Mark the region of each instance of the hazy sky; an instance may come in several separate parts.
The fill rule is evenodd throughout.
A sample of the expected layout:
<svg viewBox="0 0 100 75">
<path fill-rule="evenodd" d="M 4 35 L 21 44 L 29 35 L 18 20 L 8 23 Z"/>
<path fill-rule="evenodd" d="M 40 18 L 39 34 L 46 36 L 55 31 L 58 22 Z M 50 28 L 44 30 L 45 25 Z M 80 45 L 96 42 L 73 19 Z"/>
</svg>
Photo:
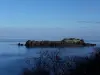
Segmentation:
<svg viewBox="0 0 100 75">
<path fill-rule="evenodd" d="M 98 36 L 100 25 L 100 0 L 0 0 L 0 37 L 20 38 L 29 38 L 29 37 L 33 38 L 32 33 L 36 39 L 38 37 L 44 38 L 48 37 L 49 38 L 58 38 L 70 36 L 80 37 L 78 36 L 85 38 L 82 36 L 88 36 L 89 39 L 92 36 Z M 27 36 L 28 35 L 30 36 Z M 44 36 L 41 36 L 42 35 Z M 50 37 L 51 36 L 53 37 Z"/>
</svg>

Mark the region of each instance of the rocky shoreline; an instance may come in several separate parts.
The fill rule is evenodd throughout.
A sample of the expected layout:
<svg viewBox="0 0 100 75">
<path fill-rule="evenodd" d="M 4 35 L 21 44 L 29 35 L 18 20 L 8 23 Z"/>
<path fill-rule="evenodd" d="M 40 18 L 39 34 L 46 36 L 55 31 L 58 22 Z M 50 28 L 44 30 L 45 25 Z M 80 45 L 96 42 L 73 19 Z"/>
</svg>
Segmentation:
<svg viewBox="0 0 100 75">
<path fill-rule="evenodd" d="M 63 40 L 59 41 L 47 41 L 49 40 L 45 41 L 47 40 L 43 41 L 39 41 L 31 40 L 26 41 L 26 43 L 24 44 L 18 43 L 18 46 L 26 46 L 28 48 L 41 47 L 81 47 L 92 46 L 96 46 L 96 44 L 86 43 L 85 43 L 83 39 L 69 38 L 64 38 Z"/>
</svg>

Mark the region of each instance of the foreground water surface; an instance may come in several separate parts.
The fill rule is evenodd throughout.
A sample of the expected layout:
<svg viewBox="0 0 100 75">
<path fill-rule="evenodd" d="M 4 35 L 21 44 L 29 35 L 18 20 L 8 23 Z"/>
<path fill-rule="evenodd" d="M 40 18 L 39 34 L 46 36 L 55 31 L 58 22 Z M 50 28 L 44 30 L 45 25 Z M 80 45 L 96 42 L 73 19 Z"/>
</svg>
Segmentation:
<svg viewBox="0 0 100 75">
<path fill-rule="evenodd" d="M 38 57 L 39 54 L 38 53 L 42 50 L 56 50 L 56 48 L 38 48 L 28 49 L 25 47 L 19 47 L 15 44 L 18 42 L 0 42 L 0 75 L 21 75 L 21 74 L 23 70 L 23 68 L 26 68 L 30 66 L 26 64 L 26 60 L 29 58 L 34 57 Z M 59 49 L 61 50 L 61 55 L 66 57 L 67 56 L 79 56 L 83 57 L 85 56 L 89 56 L 89 54 L 90 54 L 94 51 L 93 47 L 80 47 L 78 48 L 63 48 Z M 94 41 L 90 43 L 96 43 L 98 47 L 100 46 L 100 42 Z"/>
</svg>

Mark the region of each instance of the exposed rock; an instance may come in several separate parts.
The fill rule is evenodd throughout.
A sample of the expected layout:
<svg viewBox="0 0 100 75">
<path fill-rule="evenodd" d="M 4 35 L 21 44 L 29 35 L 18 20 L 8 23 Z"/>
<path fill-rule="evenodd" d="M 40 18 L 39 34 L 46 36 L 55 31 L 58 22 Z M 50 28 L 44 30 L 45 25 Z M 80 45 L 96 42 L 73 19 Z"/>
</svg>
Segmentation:
<svg viewBox="0 0 100 75">
<path fill-rule="evenodd" d="M 68 46 L 73 47 L 76 46 L 74 47 L 79 46 L 96 46 L 96 44 L 85 43 L 83 39 L 69 38 L 70 39 L 64 38 L 63 40 L 59 41 L 34 41 L 28 40 L 25 44 L 26 47 L 70 47 Z M 20 45 L 19 43 L 18 45 Z"/>
<path fill-rule="evenodd" d="M 18 43 L 18 46 L 24 46 L 24 44 Z"/>
</svg>

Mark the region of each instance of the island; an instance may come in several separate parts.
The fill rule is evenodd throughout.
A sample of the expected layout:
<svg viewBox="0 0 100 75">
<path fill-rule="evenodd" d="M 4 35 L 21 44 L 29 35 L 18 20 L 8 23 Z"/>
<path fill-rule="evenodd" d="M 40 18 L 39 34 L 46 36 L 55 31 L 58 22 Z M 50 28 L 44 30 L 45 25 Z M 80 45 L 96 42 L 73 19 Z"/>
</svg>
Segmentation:
<svg viewBox="0 0 100 75">
<path fill-rule="evenodd" d="M 92 46 L 96 46 L 96 44 L 86 43 L 85 43 L 83 39 L 71 38 L 65 38 L 59 41 L 53 41 L 43 40 L 41 41 L 29 40 L 25 42 L 27 43 L 23 44 L 18 43 L 18 46 L 26 46 L 28 48 L 41 47 L 79 47 Z"/>
</svg>

